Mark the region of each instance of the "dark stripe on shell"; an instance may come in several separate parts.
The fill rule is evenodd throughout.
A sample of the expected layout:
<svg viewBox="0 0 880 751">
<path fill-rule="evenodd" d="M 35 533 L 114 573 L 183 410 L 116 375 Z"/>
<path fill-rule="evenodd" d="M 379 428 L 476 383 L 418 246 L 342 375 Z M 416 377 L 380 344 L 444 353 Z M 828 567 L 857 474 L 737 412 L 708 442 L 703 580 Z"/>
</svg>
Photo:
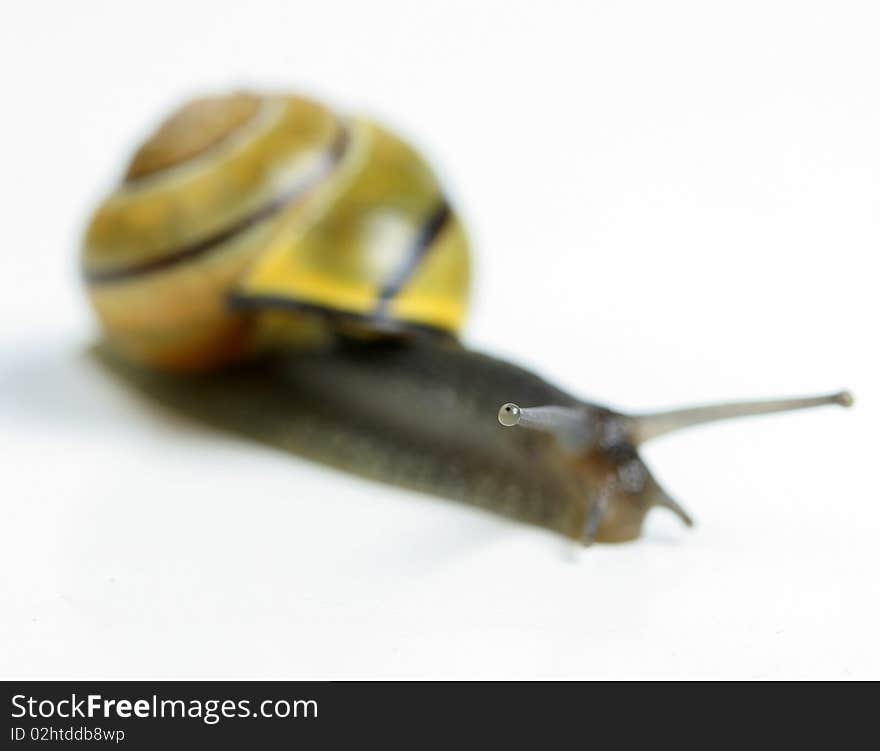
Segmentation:
<svg viewBox="0 0 880 751">
<path fill-rule="evenodd" d="M 305 195 L 326 177 L 335 168 L 345 151 L 349 140 L 346 128 L 340 127 L 339 132 L 333 143 L 326 153 L 326 165 L 319 173 L 292 187 L 263 206 L 229 226 L 194 243 L 171 250 L 155 258 L 123 268 L 102 270 L 84 270 L 83 275 L 88 284 L 103 284 L 124 281 L 144 275 L 164 270 L 181 264 L 208 253 L 221 246 L 233 238 L 258 224 Z"/>
<path fill-rule="evenodd" d="M 382 288 L 379 294 L 376 313 L 383 316 L 388 305 L 406 284 L 415 272 L 420 263 L 451 216 L 451 209 L 446 199 L 442 201 L 421 227 L 404 260 L 389 280 Z"/>
<path fill-rule="evenodd" d="M 454 338 L 448 331 L 429 325 L 397 320 L 387 317 L 380 312 L 364 314 L 337 310 L 318 305 L 280 296 L 232 293 L 228 298 L 229 309 L 243 312 L 269 310 L 288 311 L 315 315 L 336 323 L 354 323 L 362 325 L 374 332 L 396 338 L 405 338 L 415 335 L 429 335 L 433 337 Z"/>
</svg>

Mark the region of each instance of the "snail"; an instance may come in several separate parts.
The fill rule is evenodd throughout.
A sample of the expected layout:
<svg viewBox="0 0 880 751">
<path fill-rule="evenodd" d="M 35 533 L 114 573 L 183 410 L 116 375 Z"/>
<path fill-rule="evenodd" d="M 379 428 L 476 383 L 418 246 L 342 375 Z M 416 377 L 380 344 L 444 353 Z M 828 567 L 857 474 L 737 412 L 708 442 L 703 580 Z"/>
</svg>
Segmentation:
<svg viewBox="0 0 880 751">
<path fill-rule="evenodd" d="M 429 165 L 403 139 L 369 119 L 342 117 L 320 103 L 296 96 L 237 93 L 193 100 L 174 112 L 135 152 L 120 183 L 95 210 L 86 231 L 81 260 L 82 276 L 104 335 L 97 355 L 111 370 L 156 401 L 206 423 L 362 476 L 462 501 L 558 532 L 581 543 L 628 541 L 639 537 L 646 514 L 654 507 L 665 507 L 690 526 L 691 518 L 653 477 L 637 452 L 642 443 L 673 430 L 725 418 L 852 402 L 849 392 L 802 398 L 722 404 L 639 415 L 626 414 L 573 397 L 526 369 L 467 348 L 459 338 L 468 302 L 470 249 L 464 227 Z"/>
</svg>

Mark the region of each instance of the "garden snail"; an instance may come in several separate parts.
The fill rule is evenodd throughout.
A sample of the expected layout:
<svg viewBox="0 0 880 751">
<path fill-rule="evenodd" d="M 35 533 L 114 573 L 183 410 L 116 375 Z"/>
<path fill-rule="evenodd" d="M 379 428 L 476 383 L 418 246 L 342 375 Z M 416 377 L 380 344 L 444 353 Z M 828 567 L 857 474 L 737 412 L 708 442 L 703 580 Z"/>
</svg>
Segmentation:
<svg viewBox="0 0 880 751">
<path fill-rule="evenodd" d="M 830 404 L 850 405 L 848 392 L 808 398 L 716 405 L 644 415 L 626 415 L 573 397 L 526 370 L 467 348 L 456 338 L 465 316 L 469 286 L 469 248 L 463 228 L 429 167 L 413 149 L 384 128 L 368 120 L 342 118 L 316 102 L 297 97 L 238 94 L 192 101 L 177 111 L 136 152 L 119 187 L 98 207 L 87 229 L 82 258 L 83 276 L 105 336 L 100 359 L 154 399 L 206 422 L 364 476 L 467 502 L 589 542 L 636 539 L 648 510 L 665 506 L 690 525 L 688 514 L 656 483 L 636 451 L 641 442 L 679 428 L 719 419 Z"/>
</svg>

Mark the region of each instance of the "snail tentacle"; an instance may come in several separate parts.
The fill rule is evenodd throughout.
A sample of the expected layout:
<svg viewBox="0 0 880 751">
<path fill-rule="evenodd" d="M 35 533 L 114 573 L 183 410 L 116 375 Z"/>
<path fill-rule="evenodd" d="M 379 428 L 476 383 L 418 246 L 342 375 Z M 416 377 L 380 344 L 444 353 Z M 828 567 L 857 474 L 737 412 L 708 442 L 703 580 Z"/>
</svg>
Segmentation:
<svg viewBox="0 0 880 751">
<path fill-rule="evenodd" d="M 525 428 L 553 434 L 564 447 L 577 451 L 584 450 L 595 441 L 596 431 L 596 420 L 589 410 L 584 407 L 570 407 L 555 405 L 532 407 L 522 407 L 512 402 L 501 405 L 498 414 L 498 420 L 505 427 L 521 426 Z"/>
<path fill-rule="evenodd" d="M 584 547 L 590 547 L 596 542 L 601 524 L 607 513 L 612 501 L 616 484 L 613 478 L 609 478 L 601 487 L 593 502 L 589 506 L 585 519 L 584 529 L 581 538 Z"/>
<path fill-rule="evenodd" d="M 691 427 L 718 421 L 747 416 L 756 416 L 828 405 L 837 405 L 849 408 L 854 402 L 852 394 L 847 390 L 824 395 L 768 400 L 747 401 L 715 404 L 662 411 L 632 416 L 634 441 L 640 444 L 657 437 Z"/>
</svg>

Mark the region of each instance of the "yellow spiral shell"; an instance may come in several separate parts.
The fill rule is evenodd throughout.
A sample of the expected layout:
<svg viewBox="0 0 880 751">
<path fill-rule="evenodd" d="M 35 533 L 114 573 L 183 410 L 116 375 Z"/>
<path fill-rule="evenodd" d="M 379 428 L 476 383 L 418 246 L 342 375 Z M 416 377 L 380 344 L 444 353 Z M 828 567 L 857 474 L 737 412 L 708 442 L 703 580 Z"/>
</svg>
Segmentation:
<svg viewBox="0 0 880 751">
<path fill-rule="evenodd" d="M 464 319 L 469 287 L 469 248 L 462 226 L 444 197 L 435 175 L 421 157 L 398 137 L 369 120 L 341 118 L 317 102 L 294 96 L 259 96 L 243 93 L 193 100 L 171 115 L 135 154 L 121 184 L 98 206 L 87 228 L 81 264 L 91 300 L 110 343 L 130 359 L 163 369 L 204 369 L 248 355 L 263 340 L 267 322 L 283 311 L 285 322 L 353 327 L 366 332 L 436 331 L 457 334 Z"/>
</svg>

